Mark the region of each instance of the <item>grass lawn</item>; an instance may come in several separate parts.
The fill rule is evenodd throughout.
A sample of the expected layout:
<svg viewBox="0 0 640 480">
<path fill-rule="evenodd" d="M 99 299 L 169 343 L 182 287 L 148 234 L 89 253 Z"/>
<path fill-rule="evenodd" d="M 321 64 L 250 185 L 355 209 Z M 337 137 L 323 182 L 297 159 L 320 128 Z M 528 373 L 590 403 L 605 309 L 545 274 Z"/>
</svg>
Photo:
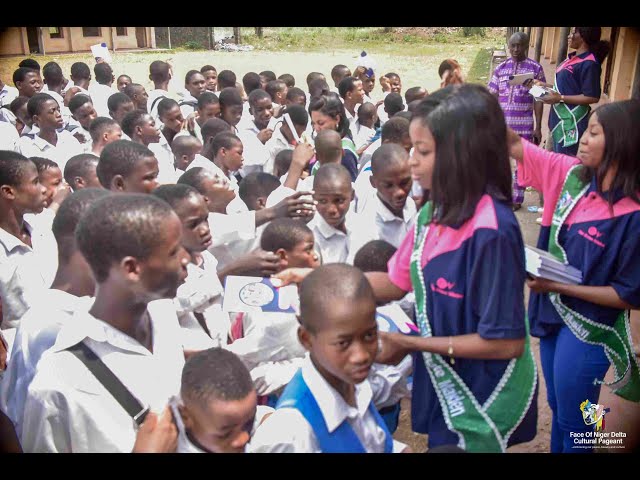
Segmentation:
<svg viewBox="0 0 640 480">
<path fill-rule="evenodd" d="M 413 86 L 422 86 L 431 91 L 440 87 L 437 69 L 443 59 L 454 58 L 459 61 L 469 81 L 487 84 L 491 50 L 504 44 L 504 31 L 500 29 L 488 29 L 485 38 L 477 35 L 464 37 L 460 30 L 444 33 L 426 34 L 418 29 L 395 28 L 392 33 L 384 33 L 381 27 L 354 28 L 346 27 L 302 27 L 264 28 L 264 38 L 258 39 L 253 32 L 253 28 L 245 27 L 242 31 L 242 43 L 254 45 L 255 50 L 248 52 L 223 52 L 219 51 L 175 49 L 131 53 L 115 52 L 113 66 L 116 76 L 126 73 L 149 89 L 153 88 L 148 78 L 148 65 L 155 59 L 168 60 L 174 65 L 175 82 L 178 87 L 188 70 L 212 63 L 219 70 L 232 69 L 240 80 L 244 74 L 250 71 L 274 70 L 277 75 L 290 72 L 296 79 L 296 85 L 306 90 L 305 77 L 310 71 L 321 71 L 329 78 L 330 70 L 335 64 L 342 63 L 352 68 L 361 51 L 366 50 L 376 61 L 379 74 L 394 71 L 402 77 L 403 91 Z M 90 52 L 75 54 L 58 54 L 34 57 L 43 65 L 52 60 L 59 63 L 67 75 L 73 62 L 83 61 L 93 67 L 94 62 Z M 23 57 L 0 58 L 0 78 L 12 86 L 11 77 L 13 72 Z M 374 99 L 381 99 L 381 92 L 378 86 L 374 91 Z"/>
</svg>

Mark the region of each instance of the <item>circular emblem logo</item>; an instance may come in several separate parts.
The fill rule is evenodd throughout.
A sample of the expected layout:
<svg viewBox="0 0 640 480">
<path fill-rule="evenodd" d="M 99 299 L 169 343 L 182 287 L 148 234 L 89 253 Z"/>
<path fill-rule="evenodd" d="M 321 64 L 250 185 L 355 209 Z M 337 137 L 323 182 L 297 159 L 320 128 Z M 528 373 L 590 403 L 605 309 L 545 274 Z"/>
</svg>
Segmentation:
<svg viewBox="0 0 640 480">
<path fill-rule="evenodd" d="M 270 303 L 274 298 L 274 292 L 266 285 L 260 282 L 256 282 L 245 285 L 240 291 L 239 296 L 240 300 L 248 306 L 257 307 L 261 307 Z"/>
</svg>

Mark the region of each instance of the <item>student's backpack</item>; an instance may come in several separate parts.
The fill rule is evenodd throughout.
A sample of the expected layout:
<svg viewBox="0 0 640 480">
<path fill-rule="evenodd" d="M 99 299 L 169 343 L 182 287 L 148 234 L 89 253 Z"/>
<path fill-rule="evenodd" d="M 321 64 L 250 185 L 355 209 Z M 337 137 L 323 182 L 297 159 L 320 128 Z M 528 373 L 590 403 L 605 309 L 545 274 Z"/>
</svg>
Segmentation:
<svg viewBox="0 0 640 480">
<path fill-rule="evenodd" d="M 179 106 L 188 105 L 193 107 L 194 109 L 197 108 L 198 102 L 193 100 L 183 100 L 179 102 Z"/>
<path fill-rule="evenodd" d="M 158 97 L 152 102 L 151 107 L 148 112 L 152 112 L 154 108 L 159 102 L 160 101 L 165 98 L 170 98 L 163 95 Z"/>
</svg>

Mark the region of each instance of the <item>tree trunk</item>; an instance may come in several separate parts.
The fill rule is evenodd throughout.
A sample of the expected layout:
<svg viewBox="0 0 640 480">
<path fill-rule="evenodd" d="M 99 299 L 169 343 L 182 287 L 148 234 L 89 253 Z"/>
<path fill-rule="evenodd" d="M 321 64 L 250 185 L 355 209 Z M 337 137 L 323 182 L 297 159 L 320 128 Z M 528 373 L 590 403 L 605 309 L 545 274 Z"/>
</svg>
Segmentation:
<svg viewBox="0 0 640 480">
<path fill-rule="evenodd" d="M 233 27 L 234 36 L 235 42 L 237 45 L 241 44 L 241 27 Z"/>
<path fill-rule="evenodd" d="M 263 37 L 263 27 L 255 27 L 255 33 L 258 38 L 262 39 Z"/>
</svg>

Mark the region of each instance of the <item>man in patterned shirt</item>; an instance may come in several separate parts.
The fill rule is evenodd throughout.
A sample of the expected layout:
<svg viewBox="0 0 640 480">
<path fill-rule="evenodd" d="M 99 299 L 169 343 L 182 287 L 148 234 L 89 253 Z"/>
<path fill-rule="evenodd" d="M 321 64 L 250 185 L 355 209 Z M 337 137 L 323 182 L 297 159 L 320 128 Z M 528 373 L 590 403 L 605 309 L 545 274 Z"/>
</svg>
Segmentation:
<svg viewBox="0 0 640 480">
<path fill-rule="evenodd" d="M 527 58 L 528 44 L 528 36 L 522 32 L 516 32 L 509 39 L 508 46 L 511 57 L 497 66 L 490 81 L 488 88 L 498 99 L 504 113 L 507 125 L 522 137 L 537 144 L 541 142 L 541 127 L 543 108 L 543 102 L 535 102 L 533 96 L 528 93 L 529 88 L 519 85 L 509 85 L 510 76 L 528 73 L 533 73 L 533 78 L 546 82 L 543 67 L 532 59 Z M 524 199 L 524 188 L 517 183 L 517 172 L 514 172 L 513 202 L 517 210 Z M 534 113 L 535 115 L 535 128 L 534 125 Z"/>
</svg>

